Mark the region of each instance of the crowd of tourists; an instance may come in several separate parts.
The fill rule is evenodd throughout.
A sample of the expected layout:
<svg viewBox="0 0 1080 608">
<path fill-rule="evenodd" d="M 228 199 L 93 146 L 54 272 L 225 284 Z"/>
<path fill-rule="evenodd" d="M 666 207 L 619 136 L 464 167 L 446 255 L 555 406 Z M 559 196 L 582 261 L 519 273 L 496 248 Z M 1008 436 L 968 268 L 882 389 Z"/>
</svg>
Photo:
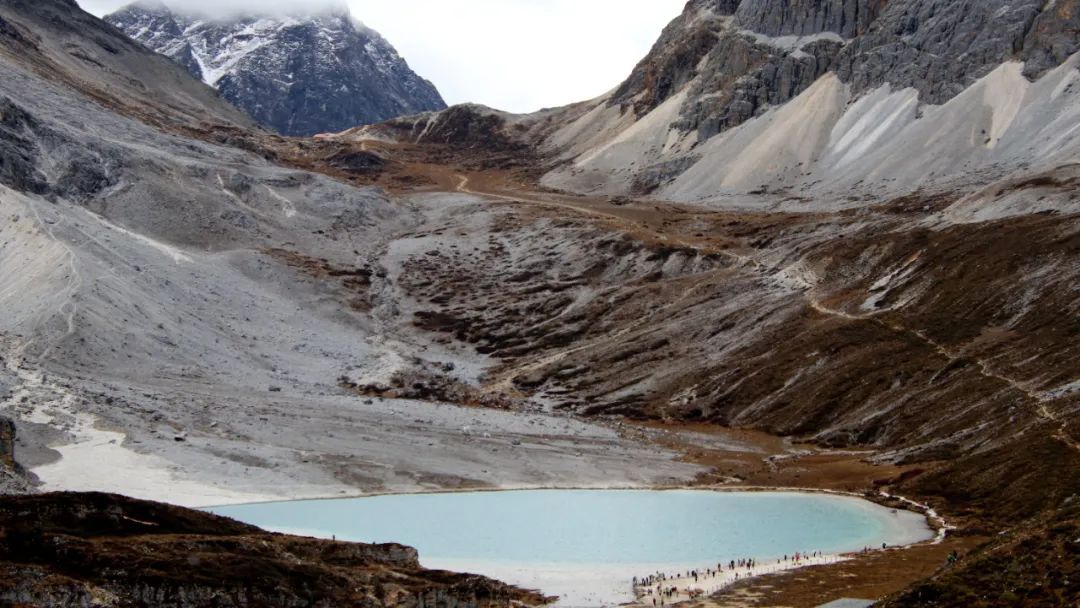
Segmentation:
<svg viewBox="0 0 1080 608">
<path fill-rule="evenodd" d="M 756 574 L 755 569 L 762 566 L 756 558 L 744 558 L 716 564 L 716 568 L 695 569 L 670 574 L 659 572 L 641 577 L 634 577 L 633 582 L 634 591 L 639 600 L 647 603 L 651 600 L 652 606 L 664 606 L 686 599 L 696 599 L 703 596 L 706 590 L 700 586 L 711 582 L 719 582 L 718 588 Z M 776 561 L 777 569 L 784 569 L 801 565 L 810 560 L 820 559 L 823 554 L 819 551 L 813 552 L 796 552 L 790 555 L 785 555 Z M 685 585 L 681 590 L 676 581 Z"/>
</svg>

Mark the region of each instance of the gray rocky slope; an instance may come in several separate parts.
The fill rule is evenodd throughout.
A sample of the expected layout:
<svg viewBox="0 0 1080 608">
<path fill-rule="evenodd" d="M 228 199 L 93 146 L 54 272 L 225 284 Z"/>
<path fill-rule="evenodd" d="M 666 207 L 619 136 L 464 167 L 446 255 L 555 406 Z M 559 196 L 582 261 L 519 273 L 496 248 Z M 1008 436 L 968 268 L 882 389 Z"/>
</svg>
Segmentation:
<svg viewBox="0 0 1080 608">
<path fill-rule="evenodd" d="M 276 164 L 249 142 L 260 135 L 249 120 L 174 63 L 150 52 L 78 9 L 72 0 L 16 0 L 0 4 L 0 131 L 0 354 L 4 366 L 1 414 L 14 418 L 29 446 L 19 453 L 48 488 L 115 490 L 138 496 L 202 505 L 279 496 L 325 496 L 345 492 L 509 485 L 646 483 L 693 476 L 699 469 L 601 427 L 557 416 L 493 412 L 400 399 L 362 398 L 340 384 L 342 377 L 379 385 L 410 369 L 449 368 L 460 383 L 472 382 L 486 363 L 474 354 L 429 342 L 395 312 L 409 303 L 396 287 L 392 243 L 398 235 L 433 228 L 447 212 L 486 221 L 463 197 L 392 199 L 382 192 Z M 325 280 L 327 275 L 350 278 L 348 285 Z"/>
<path fill-rule="evenodd" d="M 446 107 L 435 86 L 412 71 L 404 60 L 384 37 L 353 19 L 346 7 L 300 16 L 242 16 L 214 19 L 176 12 L 157 0 L 138 2 L 109 15 L 104 19 L 151 49 L 172 58 L 263 125 L 286 135 L 308 135 L 339 131 L 396 117 Z"/>
</svg>

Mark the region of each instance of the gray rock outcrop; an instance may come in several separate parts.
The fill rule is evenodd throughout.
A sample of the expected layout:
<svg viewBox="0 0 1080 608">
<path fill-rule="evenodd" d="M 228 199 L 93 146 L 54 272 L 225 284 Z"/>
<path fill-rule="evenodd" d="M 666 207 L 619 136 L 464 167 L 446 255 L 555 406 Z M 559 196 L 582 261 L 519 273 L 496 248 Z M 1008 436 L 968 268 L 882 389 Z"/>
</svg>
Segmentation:
<svg viewBox="0 0 1080 608">
<path fill-rule="evenodd" d="M 876 18 L 886 3 L 879 0 L 742 0 L 735 13 L 738 26 L 769 36 L 805 36 L 827 32 L 833 32 L 845 38 L 852 38 L 864 32 Z"/>
<path fill-rule="evenodd" d="M 0 417 L 0 495 L 11 494 L 22 494 L 31 491 L 31 487 L 21 467 L 15 460 L 16 427 L 13 421 L 4 417 Z"/>
<path fill-rule="evenodd" d="M 1034 80 L 1080 50 L 1080 1 L 1061 0 L 1057 2 L 986 0 L 955 2 L 936 0 L 908 0 L 889 4 L 865 34 L 851 41 L 837 57 L 837 73 L 859 93 L 888 83 L 897 88 L 912 87 L 919 91 L 921 98 L 928 103 L 941 104 L 958 94 L 974 81 L 1004 62 L 1013 60 L 1025 62 L 1025 75 Z"/>
</svg>

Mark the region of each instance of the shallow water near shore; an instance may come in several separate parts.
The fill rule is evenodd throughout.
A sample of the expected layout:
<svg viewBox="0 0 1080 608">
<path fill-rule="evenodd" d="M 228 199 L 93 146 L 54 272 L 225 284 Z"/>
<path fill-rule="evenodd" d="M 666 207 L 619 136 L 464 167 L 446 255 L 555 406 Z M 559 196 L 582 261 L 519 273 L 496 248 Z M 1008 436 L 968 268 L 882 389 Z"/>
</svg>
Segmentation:
<svg viewBox="0 0 1080 608">
<path fill-rule="evenodd" d="M 816 493 L 613 490 L 535 490 L 378 496 L 369 498 L 271 503 L 214 508 L 208 510 L 274 531 L 360 542 L 397 542 L 418 548 L 423 566 L 479 573 L 561 597 L 560 606 L 612 605 L 632 600 L 631 579 L 659 571 L 670 572 L 711 566 L 737 558 L 775 559 L 798 552 L 841 553 L 875 547 L 911 544 L 934 537 L 922 515 L 883 507 L 857 498 Z"/>
</svg>

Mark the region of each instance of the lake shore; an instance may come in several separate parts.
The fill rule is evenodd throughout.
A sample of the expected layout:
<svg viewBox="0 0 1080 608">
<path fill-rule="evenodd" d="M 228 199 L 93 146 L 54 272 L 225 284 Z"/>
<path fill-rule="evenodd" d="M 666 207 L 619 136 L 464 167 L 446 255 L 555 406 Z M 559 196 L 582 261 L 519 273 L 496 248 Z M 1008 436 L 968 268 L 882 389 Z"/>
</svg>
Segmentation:
<svg viewBox="0 0 1080 608">
<path fill-rule="evenodd" d="M 88 418 L 79 429 L 83 445 L 60 448 L 66 458 L 44 467 L 47 488 L 79 489 L 80 485 L 101 483 L 91 473 L 102 470 L 103 461 L 113 462 L 135 471 L 147 468 L 153 475 L 110 476 L 109 481 L 115 486 L 104 489 L 146 498 L 196 506 L 277 502 L 299 500 L 327 500 L 383 496 L 457 494 L 467 492 L 549 489 L 619 489 L 652 490 L 704 489 L 725 492 L 794 491 L 877 500 L 883 498 L 847 488 L 856 485 L 845 481 L 837 487 L 806 487 L 776 483 L 787 479 L 761 478 L 760 474 L 726 478 L 720 483 L 694 482 L 687 478 L 670 484 L 627 480 L 615 483 L 584 482 L 552 483 L 497 483 L 482 487 L 401 487 L 382 489 L 370 489 L 314 483 L 271 484 L 269 478 L 256 478 L 257 486 L 235 490 L 210 475 L 204 476 L 189 466 L 184 472 L 162 459 L 145 456 L 125 447 L 124 435 L 99 428 Z M 645 445 L 660 445 L 669 455 L 706 448 L 742 458 L 749 463 L 764 463 L 767 471 L 772 472 L 803 459 L 822 458 L 800 446 L 792 446 L 775 438 L 755 433 L 725 430 L 707 433 L 694 429 L 657 430 L 646 428 L 643 436 L 635 436 L 635 428 L 626 425 L 632 430 L 619 432 L 623 441 Z M 631 578 L 649 570 L 628 567 L 616 573 L 597 565 L 583 579 L 573 580 L 557 574 L 545 581 L 562 580 L 570 583 L 544 586 L 544 591 L 566 596 L 581 582 L 584 593 L 575 595 L 575 600 L 591 601 L 601 597 L 605 606 L 618 593 L 622 603 L 633 600 Z M 520 585 L 539 587 L 546 584 L 541 571 L 500 577 Z M 763 568 L 742 574 L 739 581 L 727 581 L 716 589 L 781 573 L 789 568 Z M 834 485 L 828 478 L 843 479 L 842 475 L 830 476 L 826 473 L 824 479 L 810 478 L 806 481 L 824 486 Z M 852 460 L 863 455 L 833 453 L 827 457 Z M 944 536 L 945 522 L 932 522 L 940 540 Z M 707 466 L 713 463 L 684 458 L 686 464 Z M 503 570 L 493 567 L 484 571 L 497 579 Z M 636 463 L 627 458 L 620 468 L 630 471 Z M 799 567 L 826 565 L 825 563 L 801 563 Z M 908 508 L 918 510 L 916 501 L 908 501 Z M 81 461 L 91 468 L 79 467 Z"/>
<path fill-rule="evenodd" d="M 655 572 L 686 572 L 742 555 L 760 560 L 755 568 L 725 569 L 706 591 L 717 590 L 741 578 L 764 575 L 797 566 L 836 563 L 840 554 L 880 543 L 899 546 L 928 541 L 936 535 L 922 515 L 879 506 L 860 497 L 830 492 L 812 492 L 689 488 L 661 490 L 639 488 L 631 490 L 569 490 L 481 492 L 432 492 L 372 497 L 359 500 L 267 503 L 212 509 L 217 513 L 281 533 L 367 542 L 397 541 L 417 547 L 424 566 L 455 571 L 468 571 L 561 597 L 559 606 L 619 605 L 641 597 L 633 579 Z M 794 561 L 795 553 L 813 551 L 815 557 Z M 679 582 L 680 593 L 688 596 L 689 586 Z M 443 514 L 435 521 L 429 513 Z"/>
</svg>

